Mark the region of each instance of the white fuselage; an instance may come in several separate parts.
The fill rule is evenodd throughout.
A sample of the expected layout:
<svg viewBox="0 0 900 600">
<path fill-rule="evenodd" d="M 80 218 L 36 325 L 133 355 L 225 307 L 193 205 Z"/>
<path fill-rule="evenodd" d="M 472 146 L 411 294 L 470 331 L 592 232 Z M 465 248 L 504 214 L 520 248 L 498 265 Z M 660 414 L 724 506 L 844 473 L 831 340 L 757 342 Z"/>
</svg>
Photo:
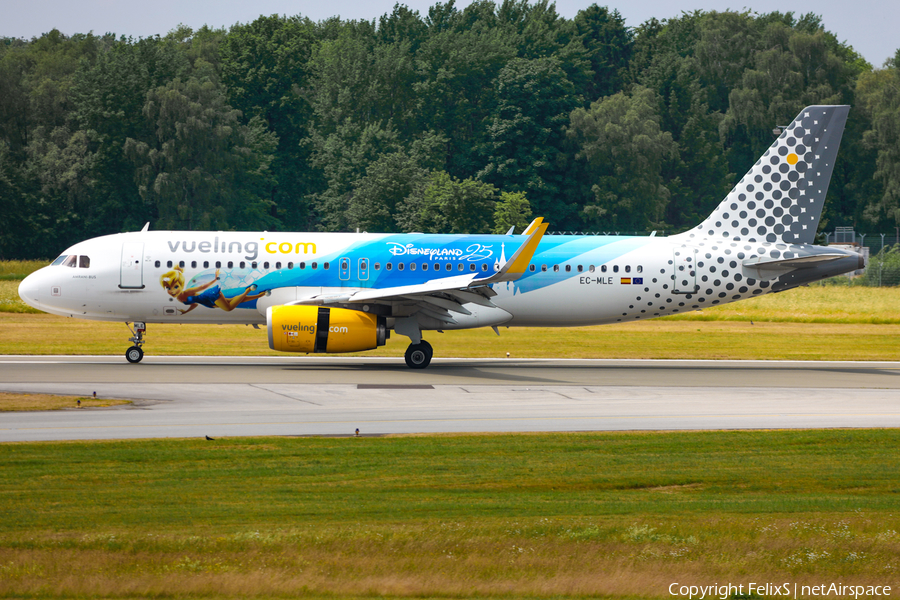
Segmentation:
<svg viewBox="0 0 900 600">
<path fill-rule="evenodd" d="M 473 272 L 490 274 L 523 242 L 523 236 L 438 236 L 415 234 L 258 233 L 145 231 L 94 238 L 67 249 L 63 256 L 88 257 L 89 267 L 58 264 L 41 269 L 24 280 L 19 292 L 26 302 L 49 313 L 95 320 L 159 323 L 266 323 L 265 309 L 273 305 L 294 303 L 335 292 L 408 286 Z M 771 292 L 782 271 L 759 272 L 745 263 L 773 258 L 788 258 L 827 250 L 816 246 L 716 241 L 690 245 L 684 235 L 670 237 L 544 236 L 521 279 L 491 285 L 493 304 L 506 312 L 427 327 L 448 329 L 499 324 L 514 326 L 566 326 L 625 322 L 685 312 Z M 200 295 L 178 297 L 161 282 L 165 275 L 181 264 L 184 275 L 182 290 L 218 274 L 222 297 L 259 296 L 226 310 L 208 287 L 206 305 Z M 404 316 L 403 300 L 387 302 L 395 316 Z M 834 275 L 834 267 L 816 277 Z"/>
</svg>

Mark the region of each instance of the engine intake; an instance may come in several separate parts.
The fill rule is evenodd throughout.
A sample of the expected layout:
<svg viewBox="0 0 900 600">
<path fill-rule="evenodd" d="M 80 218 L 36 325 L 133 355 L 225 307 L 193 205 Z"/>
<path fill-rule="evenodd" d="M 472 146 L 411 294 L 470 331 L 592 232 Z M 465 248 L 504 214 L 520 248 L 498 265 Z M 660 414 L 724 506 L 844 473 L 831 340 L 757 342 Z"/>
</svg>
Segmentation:
<svg viewBox="0 0 900 600">
<path fill-rule="evenodd" d="M 353 310 L 314 306 L 287 306 L 282 305 L 269 307 L 266 312 L 269 345 L 271 349 L 284 352 L 329 353 L 353 352 L 368 350 L 384 345 L 387 335 L 384 317 Z"/>
</svg>

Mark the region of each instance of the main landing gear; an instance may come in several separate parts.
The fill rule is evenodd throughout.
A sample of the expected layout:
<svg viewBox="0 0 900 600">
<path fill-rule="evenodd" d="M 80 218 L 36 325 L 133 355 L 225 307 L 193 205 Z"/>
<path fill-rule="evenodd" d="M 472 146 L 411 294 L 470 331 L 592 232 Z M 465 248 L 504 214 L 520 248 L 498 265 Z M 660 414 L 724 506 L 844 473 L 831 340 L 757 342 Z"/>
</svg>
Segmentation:
<svg viewBox="0 0 900 600">
<path fill-rule="evenodd" d="M 146 330 L 146 324 L 143 322 L 135 322 L 133 330 L 129 325 L 133 335 L 134 336 L 128 339 L 133 342 L 134 346 L 131 347 L 126 351 L 125 356 L 129 363 L 139 363 L 142 359 L 144 354 L 141 347 L 144 343 L 143 336 Z"/>
<path fill-rule="evenodd" d="M 433 347 L 426 341 L 422 340 L 419 344 L 411 344 L 407 349 L 405 355 L 405 359 L 407 366 L 413 369 L 424 369 L 429 365 L 433 355 Z"/>
</svg>

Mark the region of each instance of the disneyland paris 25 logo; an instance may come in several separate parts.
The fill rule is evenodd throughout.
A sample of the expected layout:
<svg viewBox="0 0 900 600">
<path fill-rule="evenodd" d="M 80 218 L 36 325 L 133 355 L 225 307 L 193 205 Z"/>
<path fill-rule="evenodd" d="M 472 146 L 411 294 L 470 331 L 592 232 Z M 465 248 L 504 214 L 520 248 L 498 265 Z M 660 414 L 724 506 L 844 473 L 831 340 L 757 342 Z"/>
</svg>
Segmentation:
<svg viewBox="0 0 900 600">
<path fill-rule="evenodd" d="M 493 253 L 492 246 L 475 243 L 470 245 L 464 250 L 457 248 L 428 248 L 416 247 L 413 243 L 404 244 L 393 242 L 388 242 L 389 246 L 389 252 L 394 256 L 427 256 L 433 260 L 447 260 L 454 259 L 462 261 L 476 261 L 489 259 Z"/>
</svg>

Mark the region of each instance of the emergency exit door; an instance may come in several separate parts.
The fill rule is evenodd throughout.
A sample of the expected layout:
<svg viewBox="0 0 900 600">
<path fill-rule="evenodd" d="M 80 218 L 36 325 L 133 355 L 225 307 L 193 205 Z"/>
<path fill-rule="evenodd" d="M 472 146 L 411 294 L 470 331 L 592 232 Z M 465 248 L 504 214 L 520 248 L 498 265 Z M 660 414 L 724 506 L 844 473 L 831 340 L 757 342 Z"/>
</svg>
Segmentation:
<svg viewBox="0 0 900 600">
<path fill-rule="evenodd" d="M 125 242 L 122 247 L 122 251 L 120 269 L 120 282 L 119 287 L 122 289 L 142 289 L 145 287 L 143 283 L 143 242 Z"/>
</svg>

